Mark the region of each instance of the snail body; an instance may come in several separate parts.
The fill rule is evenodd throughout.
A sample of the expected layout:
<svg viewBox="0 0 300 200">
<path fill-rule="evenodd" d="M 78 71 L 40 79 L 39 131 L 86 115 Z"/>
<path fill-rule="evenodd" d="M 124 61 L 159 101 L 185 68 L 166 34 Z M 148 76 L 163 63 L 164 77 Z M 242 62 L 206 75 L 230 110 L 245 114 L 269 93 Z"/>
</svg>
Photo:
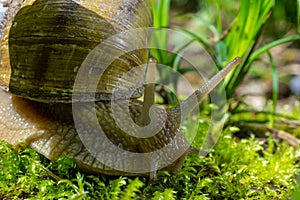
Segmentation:
<svg viewBox="0 0 300 200">
<path fill-rule="evenodd" d="M 141 69 L 136 71 L 129 76 L 123 76 L 133 68 L 139 68 L 140 64 L 147 63 L 147 51 L 143 49 L 130 51 L 115 60 L 102 74 L 95 91 L 95 99 L 91 102 L 87 99 L 80 101 L 72 101 L 73 87 L 79 67 L 93 49 L 107 38 L 116 33 L 134 28 L 151 26 L 151 18 L 149 1 L 134 0 L 126 1 L 95 0 L 91 1 L 67 0 L 51 0 L 47 1 L 39 0 L 13 0 L 11 5 L 18 5 L 9 10 L 13 17 L 7 23 L 1 39 L 0 89 L 0 139 L 5 139 L 10 143 L 15 144 L 21 140 L 49 159 L 53 160 L 62 155 L 66 155 L 74 160 L 80 169 L 85 171 L 110 175 L 143 175 L 147 176 L 158 169 L 163 168 L 171 172 L 178 172 L 187 154 L 202 152 L 189 146 L 179 127 L 181 119 L 180 107 L 191 104 L 189 98 L 173 109 L 153 109 L 157 119 L 153 127 L 162 127 L 156 134 L 150 137 L 136 137 L 127 133 L 126 129 L 119 126 L 121 124 L 134 131 L 137 127 L 132 124 L 144 125 L 140 120 L 148 105 L 136 98 L 142 95 L 143 90 L 139 90 L 127 101 L 122 94 L 115 100 L 113 105 L 111 93 L 117 86 L 132 87 L 136 82 L 137 76 L 144 77 L 145 70 Z M 204 86 L 191 95 L 199 101 L 215 87 L 224 77 L 241 59 L 236 59 L 215 76 Z M 141 153 L 143 162 L 129 162 L 125 158 Z M 132 119 L 131 123 L 117 119 L 128 109 L 129 117 L 121 119 Z M 166 149 L 165 154 L 151 154 L 158 149 Z M 120 44 L 113 44 L 114 48 L 124 48 L 122 40 Z M 104 141 L 99 137 L 99 132 L 103 133 L 108 140 Z M 179 154 L 174 156 L 171 162 L 168 157 L 175 151 Z M 162 167 L 157 166 L 158 160 L 165 160 L 167 163 L 160 163 Z M 77 91 L 85 93 L 84 88 L 78 87 Z M 122 155 L 116 152 L 122 148 Z M 92 152 L 89 147 L 97 150 Z M 152 169 L 146 171 L 141 168 Z M 79 112 L 74 112 L 74 107 Z"/>
<path fill-rule="evenodd" d="M 48 112 L 42 111 L 43 107 L 39 103 L 12 95 L 4 91 L 0 91 L 0 97 L 6 101 L 0 101 L 0 119 L 1 123 L 0 130 L 2 139 L 6 139 L 10 144 L 17 144 L 18 141 L 23 141 L 51 160 L 54 160 L 62 155 L 66 155 L 74 160 L 80 169 L 88 172 L 99 173 L 110 175 L 126 175 L 130 176 L 143 175 L 147 176 L 150 174 L 142 174 L 130 173 L 113 169 L 106 166 L 100 162 L 86 149 L 79 136 L 72 120 L 66 120 L 56 119 L 50 116 Z M 111 114 L 111 103 L 97 102 L 96 107 L 98 119 L 103 130 L 115 144 L 121 145 L 124 150 L 137 153 L 142 152 L 149 152 L 168 143 L 170 139 L 174 137 L 174 134 L 180 130 L 174 118 L 168 120 L 166 128 L 154 137 L 149 139 L 141 139 L 130 137 L 123 131 L 118 128 Z M 134 119 L 138 119 L 144 104 L 140 101 L 134 100 L 130 104 L 131 114 L 132 112 Z M 183 159 L 177 159 L 179 160 L 166 168 L 175 173 L 181 166 Z M 81 117 L 88 121 L 92 112 L 88 107 L 83 105 Z M 91 134 L 91 145 L 94 145 L 93 141 L 97 140 L 94 132 L 96 124 L 91 124 L 89 128 L 89 134 Z M 136 163 L 128 163 L 125 160 L 123 164 L 127 168 Z M 174 127 L 172 132 L 165 130 L 169 127 Z M 182 137 L 182 142 L 184 142 L 185 137 Z M 172 116 L 170 111 L 169 115 Z"/>
</svg>

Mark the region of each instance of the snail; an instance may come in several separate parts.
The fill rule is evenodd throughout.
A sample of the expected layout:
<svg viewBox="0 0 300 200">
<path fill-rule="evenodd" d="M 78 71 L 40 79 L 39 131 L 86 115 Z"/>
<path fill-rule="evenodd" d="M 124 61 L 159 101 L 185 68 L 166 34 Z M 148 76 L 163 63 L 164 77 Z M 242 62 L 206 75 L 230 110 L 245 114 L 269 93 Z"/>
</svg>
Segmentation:
<svg viewBox="0 0 300 200">
<path fill-rule="evenodd" d="M 153 89 L 138 89 L 131 94 L 129 99 L 123 93 L 115 98 L 112 94 L 116 87 L 121 85 L 126 88 L 131 87 L 136 83 L 137 76 L 143 77 L 145 73 L 144 67 L 128 76 L 123 76 L 130 70 L 148 62 L 146 49 L 132 50 L 117 58 L 102 72 L 100 80 L 95 80 L 98 84 L 92 99 L 86 98 L 76 101 L 73 97 L 75 80 L 82 64 L 94 48 L 110 36 L 120 32 L 135 28 L 150 26 L 152 22 L 150 1 L 142 0 L 113 1 L 109 0 L 22 0 L 12 0 L 11 5 L 1 40 L 0 91 L 0 139 L 5 139 L 10 143 L 15 144 L 21 140 L 37 151 L 51 160 L 55 160 L 62 155 L 66 155 L 74 160 L 82 171 L 111 175 L 146 176 L 154 176 L 156 169 L 165 169 L 171 172 L 177 172 L 188 154 L 202 152 L 190 146 L 181 132 L 179 125 L 182 117 L 188 113 L 182 113 L 182 107 L 188 107 L 194 98 L 198 102 L 204 98 L 242 59 L 237 58 L 232 61 L 205 84 L 179 105 L 174 108 L 163 108 L 153 106 Z M 144 127 L 150 121 L 145 117 L 154 113 L 157 118 L 157 127 L 162 127 L 157 133 L 151 136 L 138 137 L 129 134 L 119 126 L 121 122 L 125 127 L 132 128 L 134 123 Z M 128 123 L 119 121 L 118 117 L 127 110 L 129 114 Z M 126 48 L 126 43 L 112 44 L 113 49 Z M 99 132 L 104 133 L 106 140 L 96 142 Z M 80 85 L 76 90 L 78 94 L 85 94 L 85 87 Z M 151 154 L 157 150 L 166 148 L 165 154 Z M 143 102 L 137 98 L 145 93 L 150 93 L 150 100 L 146 94 Z M 177 157 L 170 159 L 173 150 L 179 151 Z M 137 38 L 136 42 L 145 42 Z M 79 111 L 74 114 L 74 107 Z M 80 136 L 79 131 L 85 132 Z M 121 154 L 116 153 L 121 149 Z M 166 162 L 161 164 L 161 159 Z M 152 157 L 146 157 L 150 153 Z M 91 151 L 90 147 L 96 151 Z"/>
</svg>

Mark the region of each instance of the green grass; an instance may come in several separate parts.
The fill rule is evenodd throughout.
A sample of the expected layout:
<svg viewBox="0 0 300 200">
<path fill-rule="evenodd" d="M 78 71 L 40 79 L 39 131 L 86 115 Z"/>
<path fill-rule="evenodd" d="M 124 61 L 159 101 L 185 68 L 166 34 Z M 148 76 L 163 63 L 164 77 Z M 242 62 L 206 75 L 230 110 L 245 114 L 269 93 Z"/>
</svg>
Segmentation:
<svg viewBox="0 0 300 200">
<path fill-rule="evenodd" d="M 225 63 L 237 56 L 243 57 L 243 64 L 239 67 L 225 79 L 227 98 L 233 98 L 235 91 L 242 82 L 248 73 L 254 61 L 260 58 L 261 55 L 268 53 L 270 49 L 282 44 L 290 42 L 296 42 L 300 40 L 300 35 L 288 35 L 287 33 L 294 29 L 284 26 L 285 30 L 279 30 L 282 36 L 275 39 L 270 36 L 270 32 L 265 28 L 268 23 L 267 28 L 272 28 L 271 24 L 277 28 L 276 24 L 280 20 L 283 24 L 291 23 L 289 18 L 287 17 L 289 13 L 296 13 L 300 9 L 299 2 L 292 7 L 288 7 L 289 10 L 285 10 L 283 3 L 273 0 L 248 0 L 236 2 L 232 1 L 223 1 L 217 0 L 211 1 L 205 0 L 201 2 L 202 9 L 196 14 L 187 13 L 181 16 L 191 16 L 200 22 L 198 28 L 193 27 L 196 31 L 180 27 L 174 27 L 190 36 L 192 41 L 199 41 L 215 61 L 216 66 L 220 69 Z M 157 0 L 153 2 L 154 27 L 173 28 L 170 24 L 170 1 Z M 176 53 L 171 55 L 164 51 L 153 51 L 152 56 L 158 59 L 158 63 L 168 65 L 183 74 L 179 66 L 181 60 Z M 167 35 L 160 34 L 156 41 L 159 47 L 167 48 L 168 40 Z M 298 14 L 298 33 L 299 31 L 299 18 L 300 14 Z M 264 38 L 266 34 L 270 38 Z M 178 80 L 171 80 L 175 82 Z"/>
<path fill-rule="evenodd" d="M 232 134 L 239 129 L 235 127 L 227 127 L 224 131 L 222 136 L 208 158 L 192 155 L 188 157 L 181 171 L 177 175 L 172 175 L 165 171 L 159 172 L 155 183 L 150 183 L 146 178 L 114 177 L 86 174 L 77 170 L 76 165 L 68 158 L 62 157 L 55 162 L 51 162 L 31 149 L 14 148 L 5 142 L 0 143 L 0 198 L 24 199 L 286 199 L 291 196 L 294 190 L 299 166 L 298 160 L 300 151 L 293 148 L 284 143 L 280 143 L 271 138 L 264 141 L 257 140 L 253 137 L 242 139 L 237 138 Z M 202 133 L 209 125 L 208 121 L 201 121 L 199 129 L 199 135 L 194 142 L 199 144 L 203 140 Z"/>
<path fill-rule="evenodd" d="M 300 36 L 300 0 L 297 0 L 297 9 L 298 7 L 297 12 L 297 22 L 298 24 L 297 23 L 298 27 L 297 25 L 298 29 L 298 33 Z"/>
</svg>

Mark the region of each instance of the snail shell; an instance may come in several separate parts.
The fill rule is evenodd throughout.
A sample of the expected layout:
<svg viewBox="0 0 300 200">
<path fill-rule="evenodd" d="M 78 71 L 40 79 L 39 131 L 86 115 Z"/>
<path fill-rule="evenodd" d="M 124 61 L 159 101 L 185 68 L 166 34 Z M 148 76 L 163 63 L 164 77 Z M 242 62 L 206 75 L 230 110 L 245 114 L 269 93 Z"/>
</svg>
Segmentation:
<svg viewBox="0 0 300 200">
<path fill-rule="evenodd" d="M 109 37 L 122 31 L 134 28 L 147 27 L 151 25 L 151 18 L 150 1 L 130 0 L 132 1 L 92 0 L 17 0 L 12 0 L 12 7 L 8 12 L 7 28 L 4 31 L 1 43 L 0 86 L 5 89 L 19 96 L 37 101 L 50 103 L 63 102 L 71 102 L 74 82 L 78 70 L 87 56 L 96 46 Z M 126 54 L 117 59 L 104 71 L 99 82 L 96 93 L 96 99 L 101 100 L 108 100 L 117 83 L 129 88 L 133 86 L 137 77 L 141 77 L 141 74 L 137 73 L 124 79 L 124 74 L 133 68 L 145 63 L 147 59 L 147 51 L 144 49 L 137 51 L 133 51 Z M 123 44 L 121 40 L 119 44 L 114 44 L 116 49 Z M 142 96 L 141 92 L 137 93 L 132 96 L 134 97 Z M 136 39 L 137 42 L 145 42 L 145 39 Z M 77 88 L 76 91 L 84 91 L 85 88 Z M 108 49 L 107 54 L 111 53 Z M 135 36 L 142 38 L 143 36 Z M 93 78 L 93 76 L 85 78 Z M 93 73 L 92 68 L 90 73 Z"/>
</svg>

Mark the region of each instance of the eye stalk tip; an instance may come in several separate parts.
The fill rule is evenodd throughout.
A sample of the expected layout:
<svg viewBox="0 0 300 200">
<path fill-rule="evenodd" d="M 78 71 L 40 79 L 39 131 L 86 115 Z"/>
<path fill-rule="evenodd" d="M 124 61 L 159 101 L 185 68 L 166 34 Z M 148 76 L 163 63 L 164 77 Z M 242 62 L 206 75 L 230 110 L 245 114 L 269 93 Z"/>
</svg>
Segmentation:
<svg viewBox="0 0 300 200">
<path fill-rule="evenodd" d="M 236 57 L 233 61 L 233 63 L 240 64 L 242 63 L 242 59 L 240 57 Z"/>
</svg>

